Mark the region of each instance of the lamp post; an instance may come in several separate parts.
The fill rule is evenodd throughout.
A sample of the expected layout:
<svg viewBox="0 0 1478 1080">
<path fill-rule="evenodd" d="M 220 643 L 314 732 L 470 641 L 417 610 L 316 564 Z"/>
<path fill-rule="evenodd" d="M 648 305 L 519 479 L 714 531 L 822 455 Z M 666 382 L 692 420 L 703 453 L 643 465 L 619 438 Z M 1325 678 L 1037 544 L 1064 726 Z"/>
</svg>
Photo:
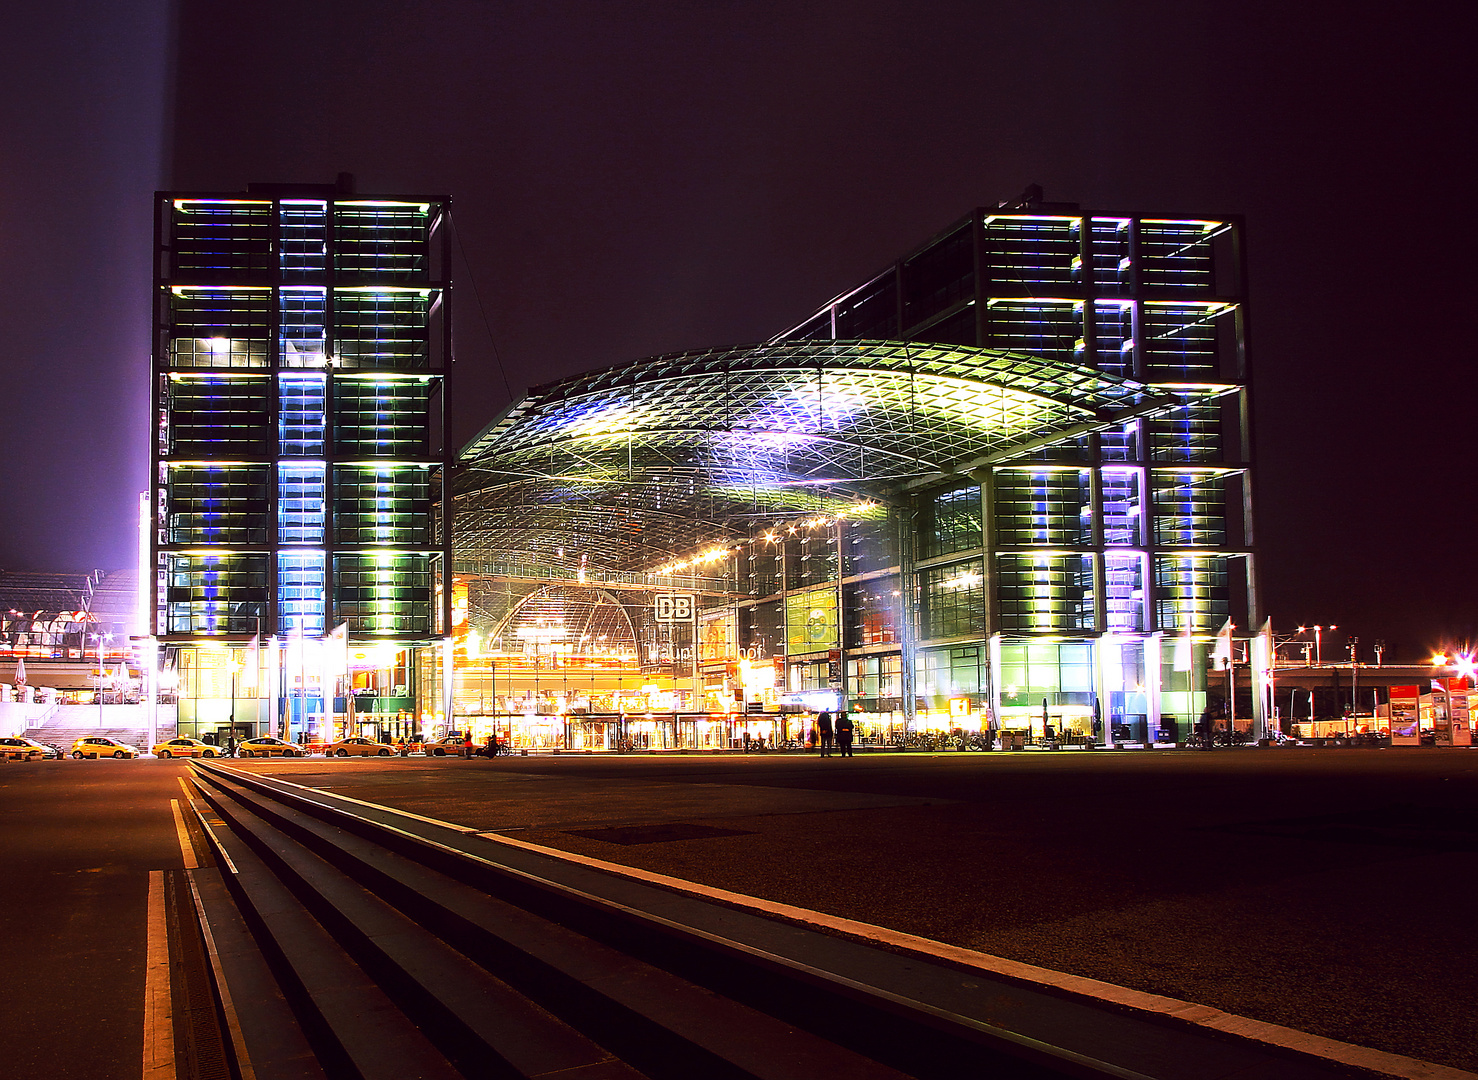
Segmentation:
<svg viewBox="0 0 1478 1080">
<path fill-rule="evenodd" d="M 238 676 L 241 670 L 241 664 L 233 658 L 230 663 L 231 681 L 231 693 L 228 724 L 229 728 L 227 739 L 227 744 L 228 751 L 234 747 L 235 739 L 235 716 Z"/>
<path fill-rule="evenodd" d="M 1301 626 L 1297 627 L 1297 634 L 1304 634 L 1311 630 L 1314 634 L 1313 650 L 1315 666 L 1322 666 L 1322 631 L 1327 629 L 1332 631 L 1338 629 L 1336 624 L 1325 625 Z M 1309 645 L 1305 642 L 1304 649 L 1306 666 L 1308 662 Z"/>
<path fill-rule="evenodd" d="M 113 634 L 109 632 L 105 633 L 99 632 L 93 636 L 97 642 L 99 663 L 97 696 L 99 708 L 98 728 L 104 728 L 104 716 L 103 712 L 105 671 L 104 662 L 104 649 L 105 641 L 111 641 Z"/>
</svg>

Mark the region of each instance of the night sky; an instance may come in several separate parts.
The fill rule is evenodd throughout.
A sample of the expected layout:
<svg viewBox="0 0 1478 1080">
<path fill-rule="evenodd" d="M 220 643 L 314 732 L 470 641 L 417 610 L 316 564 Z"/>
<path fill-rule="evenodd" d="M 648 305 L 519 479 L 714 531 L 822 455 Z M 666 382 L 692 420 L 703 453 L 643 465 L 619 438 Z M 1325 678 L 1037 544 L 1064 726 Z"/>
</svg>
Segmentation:
<svg viewBox="0 0 1478 1080">
<path fill-rule="evenodd" d="M 614 0 L 225 3 L 86 0 L 10 11 L 0 119 L 0 308 L 6 453 L 0 567 L 78 571 L 135 564 L 136 500 L 146 481 L 151 195 L 155 188 L 241 190 L 250 181 L 326 182 L 352 171 L 362 192 L 451 195 L 463 252 L 456 257 L 459 444 L 525 386 L 642 355 L 761 340 L 793 323 L 975 207 L 1015 197 L 1031 182 L 1090 211 L 1247 216 L 1260 560 L 1266 607 L 1280 633 L 1301 622 L 1340 623 L 1324 654 L 1342 659 L 1345 629 L 1416 660 L 1451 638 L 1474 638 L 1474 239 L 1471 182 L 1475 120 L 1466 6 L 1175 2 L 618 2 Z"/>
</svg>

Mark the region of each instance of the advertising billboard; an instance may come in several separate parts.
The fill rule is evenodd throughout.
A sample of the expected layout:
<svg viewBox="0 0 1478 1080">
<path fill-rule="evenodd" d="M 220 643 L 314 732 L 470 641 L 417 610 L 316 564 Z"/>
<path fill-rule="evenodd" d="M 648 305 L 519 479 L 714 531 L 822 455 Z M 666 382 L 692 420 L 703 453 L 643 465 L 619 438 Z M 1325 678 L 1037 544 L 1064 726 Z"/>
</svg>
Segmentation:
<svg viewBox="0 0 1478 1080">
<path fill-rule="evenodd" d="M 786 635 L 789 655 L 802 654 L 834 649 L 839 646 L 838 634 L 837 597 L 835 588 L 824 587 L 804 592 L 791 594 L 786 597 Z"/>
</svg>

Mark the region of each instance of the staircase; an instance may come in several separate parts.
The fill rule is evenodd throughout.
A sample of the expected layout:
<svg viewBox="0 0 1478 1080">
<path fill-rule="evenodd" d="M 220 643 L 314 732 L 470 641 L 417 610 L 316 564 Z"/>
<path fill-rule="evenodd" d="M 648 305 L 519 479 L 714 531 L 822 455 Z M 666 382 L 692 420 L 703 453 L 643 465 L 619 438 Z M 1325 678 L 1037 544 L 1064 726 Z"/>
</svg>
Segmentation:
<svg viewBox="0 0 1478 1080">
<path fill-rule="evenodd" d="M 99 727 L 95 726 L 79 727 L 53 723 L 28 728 L 21 735 L 41 742 L 54 745 L 67 753 L 76 739 L 88 736 L 110 737 L 146 753 L 150 751 L 147 729 L 137 727 Z M 156 733 L 157 740 L 161 741 L 175 737 L 177 727 L 172 724 L 159 726 Z"/>
</svg>

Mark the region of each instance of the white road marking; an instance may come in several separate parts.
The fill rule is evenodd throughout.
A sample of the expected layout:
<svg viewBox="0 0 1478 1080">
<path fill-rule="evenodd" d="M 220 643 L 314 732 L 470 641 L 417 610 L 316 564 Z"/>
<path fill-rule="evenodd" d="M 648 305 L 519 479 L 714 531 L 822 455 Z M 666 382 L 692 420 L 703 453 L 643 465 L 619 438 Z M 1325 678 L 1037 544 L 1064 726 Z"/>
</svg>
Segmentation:
<svg viewBox="0 0 1478 1080">
<path fill-rule="evenodd" d="M 173 1080 L 176 1076 L 167 921 L 165 909 L 164 872 L 150 870 L 147 915 L 147 940 L 145 975 L 142 1080 Z"/>
<path fill-rule="evenodd" d="M 188 833 L 182 811 L 178 800 L 170 800 L 176 826 L 178 840 L 186 869 L 197 869 L 200 865 Z"/>
<path fill-rule="evenodd" d="M 194 875 L 189 873 L 188 878 L 206 950 L 214 975 L 221 1008 L 225 1018 L 229 1037 L 233 1044 L 240 1080 L 257 1080 L 254 1068 L 251 1062 L 239 1019 L 224 974 L 205 907 L 196 884 Z"/>
</svg>

